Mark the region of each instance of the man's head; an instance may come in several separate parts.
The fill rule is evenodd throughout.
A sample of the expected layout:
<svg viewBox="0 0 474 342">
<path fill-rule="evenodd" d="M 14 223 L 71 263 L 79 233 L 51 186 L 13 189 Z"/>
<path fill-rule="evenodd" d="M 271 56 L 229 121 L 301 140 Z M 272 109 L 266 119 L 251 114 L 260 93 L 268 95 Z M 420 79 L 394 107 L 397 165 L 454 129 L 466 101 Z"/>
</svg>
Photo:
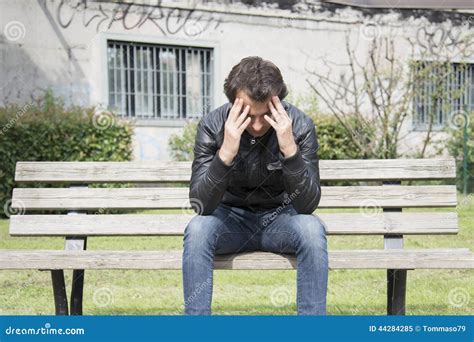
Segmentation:
<svg viewBox="0 0 474 342">
<path fill-rule="evenodd" d="M 244 99 L 244 106 L 249 104 L 251 121 L 246 130 L 254 136 L 260 136 L 266 133 L 271 126 L 263 117 L 264 114 L 271 115 L 268 104 L 272 96 L 277 96 L 282 100 L 287 96 L 288 92 L 279 68 L 274 64 L 257 56 L 251 56 L 243 59 L 236 65 L 232 69 L 225 81 L 224 86 L 224 91 L 231 104 L 238 97 Z"/>
</svg>

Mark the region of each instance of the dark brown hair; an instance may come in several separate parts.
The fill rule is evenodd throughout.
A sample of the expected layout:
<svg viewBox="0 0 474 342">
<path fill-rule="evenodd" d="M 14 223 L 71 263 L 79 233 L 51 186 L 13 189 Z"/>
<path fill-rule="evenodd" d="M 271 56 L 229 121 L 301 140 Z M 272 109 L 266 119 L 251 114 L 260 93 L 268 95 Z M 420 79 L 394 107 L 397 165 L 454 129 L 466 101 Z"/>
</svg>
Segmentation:
<svg viewBox="0 0 474 342">
<path fill-rule="evenodd" d="M 245 91 L 252 100 L 260 102 L 264 102 L 272 96 L 277 96 L 282 100 L 288 95 L 288 91 L 279 68 L 275 64 L 270 61 L 264 60 L 260 57 L 256 56 L 249 56 L 241 60 L 238 64 L 233 67 L 224 83 L 224 92 L 230 102 L 233 103 L 239 90 Z"/>
</svg>

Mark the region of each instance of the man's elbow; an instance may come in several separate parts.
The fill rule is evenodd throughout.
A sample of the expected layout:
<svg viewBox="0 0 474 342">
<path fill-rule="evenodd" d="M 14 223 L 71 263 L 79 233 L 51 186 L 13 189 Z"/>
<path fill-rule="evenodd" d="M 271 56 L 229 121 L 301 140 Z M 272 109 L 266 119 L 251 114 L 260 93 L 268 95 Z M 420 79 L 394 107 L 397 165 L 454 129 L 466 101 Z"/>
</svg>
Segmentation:
<svg viewBox="0 0 474 342">
<path fill-rule="evenodd" d="M 216 205 L 211 204 L 208 200 L 204 200 L 199 194 L 193 191 L 189 191 L 189 204 L 196 214 L 204 216 L 212 214 L 216 207 Z"/>
<path fill-rule="evenodd" d="M 204 216 L 211 215 L 213 213 L 217 206 L 211 206 L 207 205 L 209 206 L 204 206 L 200 213 L 196 213 L 199 215 Z"/>
<path fill-rule="evenodd" d="M 203 201 L 197 198 L 190 198 L 189 203 L 190 201 L 190 205 L 197 215 L 201 215 L 203 216 L 210 215 L 215 210 L 217 206 L 215 205 L 207 204 Z"/>
<path fill-rule="evenodd" d="M 318 207 L 320 202 L 321 196 L 321 191 L 319 186 L 318 185 L 317 190 L 317 191 L 315 195 L 308 199 L 303 199 L 300 201 L 293 203 L 293 205 L 296 211 L 300 214 L 312 214 Z"/>
<path fill-rule="evenodd" d="M 301 206 L 295 205 L 294 206 L 294 207 L 298 214 L 312 214 L 317 208 L 317 203 L 316 205 L 312 204 L 311 205 L 305 204 Z"/>
</svg>

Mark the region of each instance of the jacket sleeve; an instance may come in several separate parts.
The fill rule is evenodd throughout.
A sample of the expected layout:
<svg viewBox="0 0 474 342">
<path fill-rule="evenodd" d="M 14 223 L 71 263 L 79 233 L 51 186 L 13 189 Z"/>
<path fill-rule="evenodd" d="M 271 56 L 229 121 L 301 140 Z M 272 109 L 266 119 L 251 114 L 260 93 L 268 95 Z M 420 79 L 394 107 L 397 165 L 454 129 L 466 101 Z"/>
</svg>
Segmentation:
<svg viewBox="0 0 474 342">
<path fill-rule="evenodd" d="M 190 204 L 198 215 L 210 215 L 216 208 L 219 204 L 227 188 L 229 180 L 229 173 L 235 163 L 234 161 L 229 167 L 221 160 L 218 154 L 219 149 L 216 143 L 215 135 L 210 129 L 203 117 L 198 124 L 194 148 L 194 159 L 192 165 L 192 173 L 190 182 L 189 195 Z"/>
<path fill-rule="evenodd" d="M 301 140 L 297 144 L 297 150 L 296 154 L 288 158 L 284 158 L 283 153 L 279 153 L 282 164 L 282 170 L 285 190 L 289 196 L 290 202 L 298 213 L 303 214 L 312 214 L 318 206 L 321 196 L 321 191 L 319 169 L 319 159 L 317 153 L 319 146 L 317 139 L 315 126 L 312 120 L 308 117 L 308 122 L 305 126 L 309 128 L 303 135 Z"/>
</svg>

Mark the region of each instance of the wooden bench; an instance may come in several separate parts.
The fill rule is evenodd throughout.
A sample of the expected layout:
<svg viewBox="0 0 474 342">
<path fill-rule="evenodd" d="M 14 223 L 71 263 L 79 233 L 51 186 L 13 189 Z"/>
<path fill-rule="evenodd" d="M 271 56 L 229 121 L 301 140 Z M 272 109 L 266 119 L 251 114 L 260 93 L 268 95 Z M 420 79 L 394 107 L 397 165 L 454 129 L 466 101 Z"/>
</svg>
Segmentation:
<svg viewBox="0 0 474 342">
<path fill-rule="evenodd" d="M 181 268 L 181 251 L 110 251 L 86 250 L 87 236 L 182 236 L 186 225 L 193 216 L 188 197 L 188 187 L 183 187 L 182 182 L 189 182 L 191 162 L 17 162 L 15 179 L 17 183 L 69 184 L 67 188 L 14 188 L 11 208 L 19 213 L 10 217 L 10 236 L 65 236 L 65 250 L 0 250 L 0 269 L 12 270 L 35 269 L 51 271 L 56 315 L 82 315 L 84 269 L 146 269 L 177 270 Z M 321 179 L 329 186 L 323 186 L 319 208 L 357 208 L 351 212 L 334 212 L 318 214 L 326 224 L 328 235 L 383 235 L 384 248 L 379 250 L 329 250 L 329 269 L 387 269 L 387 314 L 405 315 L 405 301 L 407 270 L 422 269 L 471 269 L 474 265 L 473 253 L 468 249 L 403 249 L 403 235 L 458 234 L 458 220 L 456 211 L 423 212 L 422 210 L 405 212 L 401 208 L 456 208 L 457 196 L 455 185 L 407 185 L 401 181 L 455 179 L 455 164 L 453 159 L 404 159 L 398 160 L 358 160 L 320 161 Z M 294 269 L 296 265 L 295 256 L 256 252 L 243 254 L 216 256 L 215 269 Z M 110 208 L 119 209 L 148 209 L 183 208 L 183 214 L 99 214 Z M 64 270 L 74 270 L 69 307 L 65 288 Z M 133 186 L 121 188 L 92 188 L 87 186 L 94 183 L 125 183 Z M 62 210 L 63 214 L 34 214 L 39 210 Z M 330 185 L 334 181 L 353 181 L 354 185 L 346 186 Z"/>
</svg>

